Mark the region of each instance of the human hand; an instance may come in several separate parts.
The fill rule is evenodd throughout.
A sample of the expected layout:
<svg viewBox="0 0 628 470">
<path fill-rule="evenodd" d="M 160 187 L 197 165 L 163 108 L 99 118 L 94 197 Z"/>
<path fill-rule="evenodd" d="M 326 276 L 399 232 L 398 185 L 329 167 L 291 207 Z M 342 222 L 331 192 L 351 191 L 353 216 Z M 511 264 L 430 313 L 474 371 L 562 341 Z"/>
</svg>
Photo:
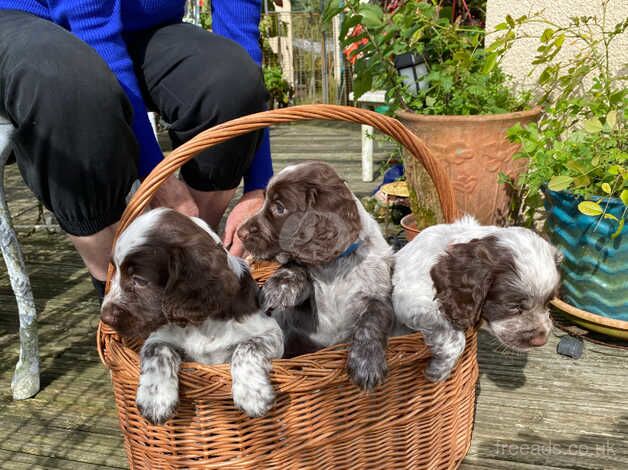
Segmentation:
<svg viewBox="0 0 628 470">
<path fill-rule="evenodd" d="M 170 175 L 160 186 L 157 190 L 151 202 L 151 208 L 162 207 L 168 207 L 188 216 L 195 217 L 199 217 L 199 210 L 189 190 L 183 181 L 179 180 L 175 175 Z"/>
<path fill-rule="evenodd" d="M 255 190 L 244 194 L 235 206 L 229 215 L 226 222 L 223 240 L 224 245 L 228 248 L 231 254 L 242 257 L 244 253 L 244 247 L 236 232 L 240 225 L 253 215 L 258 212 L 264 203 L 264 190 Z"/>
</svg>

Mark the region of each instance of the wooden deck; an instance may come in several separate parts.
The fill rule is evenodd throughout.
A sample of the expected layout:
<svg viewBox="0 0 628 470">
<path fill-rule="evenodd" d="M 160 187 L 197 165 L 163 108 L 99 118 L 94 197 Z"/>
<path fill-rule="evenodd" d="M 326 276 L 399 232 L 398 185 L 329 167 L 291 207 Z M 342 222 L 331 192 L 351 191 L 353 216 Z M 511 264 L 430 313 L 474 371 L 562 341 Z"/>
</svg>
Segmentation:
<svg viewBox="0 0 628 470">
<path fill-rule="evenodd" d="M 4 268 L 0 268 L 0 469 L 102 469 L 127 467 L 108 374 L 99 361 L 95 347 L 95 331 L 98 319 L 98 305 L 87 274 L 80 259 L 62 235 L 41 230 L 29 233 L 36 219 L 37 206 L 12 166 L 8 172 L 12 209 L 25 253 L 39 313 L 42 390 L 34 399 L 18 402 L 11 400 L 10 380 L 18 351 L 18 324 L 15 304 Z M 579 360 L 568 359 L 554 353 L 561 330 L 556 330 L 548 346 L 530 355 L 501 354 L 491 338 L 481 335 L 479 356 L 481 373 L 474 437 L 471 449 L 462 467 L 466 469 L 628 469 L 628 352 L 586 342 L 585 355 Z M 303 158 L 331 160 L 355 191 L 365 195 L 374 185 L 360 182 L 360 142 L 358 126 L 301 124 L 297 126 L 283 126 L 273 131 L 274 160 L 277 168 Z"/>
</svg>

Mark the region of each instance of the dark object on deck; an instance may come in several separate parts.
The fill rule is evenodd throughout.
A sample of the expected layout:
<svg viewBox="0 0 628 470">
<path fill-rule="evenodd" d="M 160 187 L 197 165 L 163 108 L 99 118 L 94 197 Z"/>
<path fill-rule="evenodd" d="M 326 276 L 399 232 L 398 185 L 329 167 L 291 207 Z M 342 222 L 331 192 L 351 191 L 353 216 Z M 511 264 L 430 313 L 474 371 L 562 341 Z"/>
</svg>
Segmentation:
<svg viewBox="0 0 628 470">
<path fill-rule="evenodd" d="M 557 346 L 557 353 L 566 356 L 570 357 L 574 359 L 579 359 L 582 355 L 584 348 L 584 344 L 582 340 L 573 336 L 569 335 L 564 335 L 560 340 Z"/>
</svg>

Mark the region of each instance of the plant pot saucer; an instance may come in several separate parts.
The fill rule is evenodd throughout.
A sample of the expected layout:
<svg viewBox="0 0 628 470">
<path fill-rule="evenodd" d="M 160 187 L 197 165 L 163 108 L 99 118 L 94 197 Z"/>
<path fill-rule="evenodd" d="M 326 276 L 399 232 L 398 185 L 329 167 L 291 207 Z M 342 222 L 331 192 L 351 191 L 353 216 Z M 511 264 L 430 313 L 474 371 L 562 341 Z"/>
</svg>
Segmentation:
<svg viewBox="0 0 628 470">
<path fill-rule="evenodd" d="M 568 315 L 573 322 L 589 330 L 607 335 L 624 341 L 628 341 L 628 321 L 617 320 L 608 318 L 582 310 L 572 306 L 557 298 L 551 301 L 552 305 L 564 313 Z"/>
<path fill-rule="evenodd" d="M 388 183 L 381 186 L 380 190 L 388 196 L 393 196 L 401 198 L 409 198 L 409 191 L 408 186 L 406 181 L 396 181 L 394 182 Z"/>
</svg>

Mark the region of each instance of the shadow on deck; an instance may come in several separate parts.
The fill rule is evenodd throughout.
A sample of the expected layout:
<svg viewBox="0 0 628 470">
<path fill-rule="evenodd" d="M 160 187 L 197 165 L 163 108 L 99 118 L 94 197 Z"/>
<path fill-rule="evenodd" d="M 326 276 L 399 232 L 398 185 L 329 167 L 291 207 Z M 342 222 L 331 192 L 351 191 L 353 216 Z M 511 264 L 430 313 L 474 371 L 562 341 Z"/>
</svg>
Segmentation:
<svg viewBox="0 0 628 470">
<path fill-rule="evenodd" d="M 0 426 L 0 469 L 94 469 L 123 468 L 127 466 L 108 373 L 99 362 L 95 344 L 95 332 L 98 319 L 98 305 L 88 276 L 78 256 L 64 237 L 57 233 L 20 231 L 20 236 L 30 274 L 39 315 L 40 347 L 42 366 L 42 391 L 33 399 L 17 402 L 11 400 L 10 381 L 18 351 L 18 323 L 15 303 L 4 268 L 0 269 Z M 555 354 L 556 344 L 562 332 L 556 329 L 549 345 L 529 355 L 503 353 L 489 336 L 481 335 L 479 357 L 481 374 L 474 436 L 471 448 L 462 469 L 628 469 L 628 352 L 588 343 L 582 358 L 576 361 Z M 275 169 L 303 159 L 330 160 L 358 194 L 367 194 L 376 184 L 360 182 L 360 139 L 358 126 L 301 124 L 281 126 L 273 130 L 273 148 Z M 26 228 L 36 222 L 37 206 L 12 166 L 7 173 L 13 215 L 18 213 L 16 224 Z M 379 162 L 387 153 L 381 148 L 375 155 Z"/>
</svg>

